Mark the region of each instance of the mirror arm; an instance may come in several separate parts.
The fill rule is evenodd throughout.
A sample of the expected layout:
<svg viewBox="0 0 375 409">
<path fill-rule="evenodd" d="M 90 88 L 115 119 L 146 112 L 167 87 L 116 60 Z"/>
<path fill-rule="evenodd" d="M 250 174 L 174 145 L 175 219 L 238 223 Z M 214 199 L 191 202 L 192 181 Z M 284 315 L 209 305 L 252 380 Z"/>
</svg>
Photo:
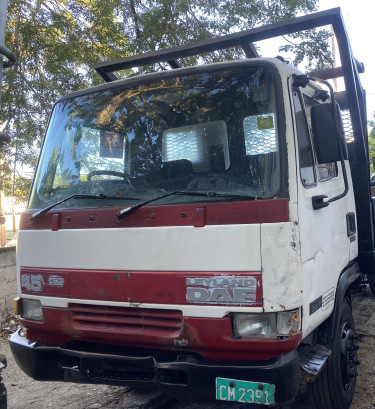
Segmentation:
<svg viewBox="0 0 375 409">
<path fill-rule="evenodd" d="M 333 202 L 342 198 L 347 194 L 349 189 L 348 182 L 347 174 L 346 169 L 343 152 L 342 146 L 342 142 L 340 139 L 339 144 L 340 161 L 343 174 L 344 184 L 344 192 L 342 193 L 341 194 L 329 199 L 327 202 L 329 203 Z"/>
<path fill-rule="evenodd" d="M 348 180 L 346 169 L 342 142 L 342 138 L 340 134 L 340 129 L 338 116 L 335 97 L 333 88 L 329 82 L 318 78 L 312 77 L 305 75 L 301 75 L 299 76 L 295 76 L 295 80 L 293 85 L 305 87 L 309 80 L 316 82 L 321 83 L 325 85 L 329 88 L 331 99 L 332 112 L 336 130 L 336 136 L 338 144 L 339 153 L 341 166 L 343 174 L 344 184 L 344 191 L 340 194 L 325 201 L 323 196 L 317 196 L 312 198 L 313 206 L 314 209 L 317 209 L 328 206 L 329 204 L 342 198 L 347 194 L 349 189 Z"/>
</svg>

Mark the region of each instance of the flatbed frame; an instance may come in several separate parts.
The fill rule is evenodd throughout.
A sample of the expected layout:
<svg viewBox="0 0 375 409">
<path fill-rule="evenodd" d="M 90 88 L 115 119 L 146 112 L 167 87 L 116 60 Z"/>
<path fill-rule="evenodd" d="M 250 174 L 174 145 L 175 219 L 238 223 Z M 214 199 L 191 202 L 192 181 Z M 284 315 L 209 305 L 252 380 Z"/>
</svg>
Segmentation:
<svg viewBox="0 0 375 409">
<path fill-rule="evenodd" d="M 370 170 L 368 148 L 367 122 L 365 93 L 360 82 L 359 73 L 364 72 L 364 67 L 354 58 L 341 12 L 340 7 L 324 11 L 224 36 L 214 37 L 184 45 L 108 61 L 97 64 L 94 68 L 105 81 L 109 82 L 117 80 L 115 72 L 122 70 L 149 65 L 161 62 L 167 62 L 173 70 L 180 67 L 179 59 L 234 47 L 242 47 L 247 58 L 255 58 L 259 56 L 253 43 L 259 41 L 306 30 L 331 25 L 338 44 L 339 53 L 342 66 L 311 73 L 311 76 L 323 79 L 328 79 L 344 77 L 345 91 L 340 93 L 340 99 L 341 109 L 347 109 L 350 113 L 351 124 L 353 132 L 354 141 L 348 144 L 349 158 L 352 176 L 357 212 L 357 219 L 359 250 L 359 260 L 363 273 L 369 275 L 375 275 L 375 252 L 373 204 L 371 199 L 370 178 Z"/>
</svg>

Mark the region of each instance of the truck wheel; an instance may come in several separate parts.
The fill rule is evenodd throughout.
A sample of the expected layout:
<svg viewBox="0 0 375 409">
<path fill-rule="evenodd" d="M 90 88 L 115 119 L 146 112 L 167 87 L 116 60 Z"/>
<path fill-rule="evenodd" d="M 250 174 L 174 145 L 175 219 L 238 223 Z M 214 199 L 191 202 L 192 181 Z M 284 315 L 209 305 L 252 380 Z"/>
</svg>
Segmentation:
<svg viewBox="0 0 375 409">
<path fill-rule="evenodd" d="M 338 326 L 330 347 L 333 352 L 322 371 L 312 385 L 312 393 L 317 408 L 322 409 L 349 409 L 353 398 L 356 382 L 358 360 L 357 359 L 357 349 L 355 329 L 352 313 L 348 300 L 344 299 L 342 303 L 341 308 Z"/>
</svg>

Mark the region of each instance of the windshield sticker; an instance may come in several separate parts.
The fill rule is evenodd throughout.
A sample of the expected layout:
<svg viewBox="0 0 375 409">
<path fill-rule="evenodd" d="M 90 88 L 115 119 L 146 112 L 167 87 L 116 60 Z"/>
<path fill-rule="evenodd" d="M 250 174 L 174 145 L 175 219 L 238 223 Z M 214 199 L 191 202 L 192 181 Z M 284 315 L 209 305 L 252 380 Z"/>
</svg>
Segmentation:
<svg viewBox="0 0 375 409">
<path fill-rule="evenodd" d="M 107 158 L 123 158 L 123 140 L 124 142 L 123 136 L 117 133 L 106 131 L 101 133 L 100 140 L 100 157 Z"/>
<path fill-rule="evenodd" d="M 245 138 L 246 155 L 260 155 L 278 151 L 278 145 L 275 126 L 275 114 L 252 115 L 244 118 L 243 123 Z"/>
<path fill-rule="evenodd" d="M 257 118 L 258 130 L 273 129 L 274 127 L 274 125 L 273 116 L 268 116 L 264 117 L 259 117 Z"/>
</svg>

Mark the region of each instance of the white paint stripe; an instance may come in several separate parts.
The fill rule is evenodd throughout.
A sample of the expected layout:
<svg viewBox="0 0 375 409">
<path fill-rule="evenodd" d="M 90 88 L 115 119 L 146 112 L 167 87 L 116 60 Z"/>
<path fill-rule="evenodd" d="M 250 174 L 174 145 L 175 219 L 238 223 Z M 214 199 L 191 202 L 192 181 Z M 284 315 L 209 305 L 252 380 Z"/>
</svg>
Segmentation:
<svg viewBox="0 0 375 409">
<path fill-rule="evenodd" d="M 34 231 L 28 230 L 19 232 L 18 241 L 18 266 L 49 268 L 160 271 L 261 271 L 260 246 L 260 224 L 256 225 L 236 225 L 208 226 L 197 228 L 190 226 L 175 226 L 148 228 L 94 229 L 64 230 L 57 231 L 45 230 Z"/>
</svg>

